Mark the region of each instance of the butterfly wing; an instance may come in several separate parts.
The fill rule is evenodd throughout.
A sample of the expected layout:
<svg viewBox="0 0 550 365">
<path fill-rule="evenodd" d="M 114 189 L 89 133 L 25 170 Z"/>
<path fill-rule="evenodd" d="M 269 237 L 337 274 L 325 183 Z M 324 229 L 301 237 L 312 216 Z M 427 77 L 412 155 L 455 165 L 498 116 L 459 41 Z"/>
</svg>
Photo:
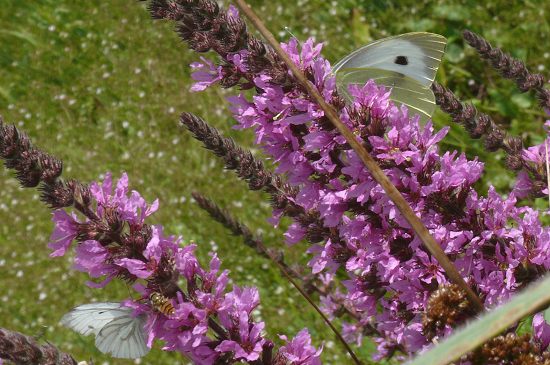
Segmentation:
<svg viewBox="0 0 550 365">
<path fill-rule="evenodd" d="M 62 317 L 61 324 L 83 335 L 96 334 L 108 323 L 119 316 L 129 312 L 131 313 L 131 309 L 127 308 L 121 307 L 119 303 L 103 302 L 105 303 L 95 303 L 87 304 L 76 307 Z"/>
<path fill-rule="evenodd" d="M 431 33 L 417 32 L 399 35 L 379 40 L 369 44 L 357 50 L 340 60 L 333 68 L 333 72 L 337 77 L 338 86 L 341 93 L 350 98 L 347 89 L 350 84 L 363 84 L 369 79 L 374 79 L 377 83 L 394 88 L 390 99 L 408 106 L 425 116 L 430 117 L 435 107 L 435 99 L 430 88 L 433 82 L 445 50 L 446 40 L 443 36 Z"/>
<path fill-rule="evenodd" d="M 61 320 L 62 324 L 70 328 L 83 335 L 96 334 L 96 346 L 102 353 L 110 353 L 113 357 L 122 358 L 136 358 L 141 357 L 148 353 L 149 349 L 146 344 L 144 329 L 146 317 L 144 316 L 132 317 L 132 308 L 121 307 L 120 303 L 92 303 L 79 306 L 75 308 L 63 316 Z"/>
<path fill-rule="evenodd" d="M 137 358 L 145 356 L 150 350 L 147 345 L 144 330 L 145 320 L 146 316 L 133 317 L 130 312 L 128 315 L 118 317 L 103 327 L 96 337 L 95 345 L 102 353 L 109 353 L 116 358 Z"/>
<path fill-rule="evenodd" d="M 443 36 L 436 34 L 424 32 L 413 32 L 386 38 L 373 42 L 353 52 L 338 62 L 333 68 L 334 73 L 346 68 L 371 68 L 397 72 L 402 74 L 415 80 L 427 87 L 431 86 L 435 78 L 436 73 L 443 56 L 446 44 L 446 40 Z"/>
</svg>

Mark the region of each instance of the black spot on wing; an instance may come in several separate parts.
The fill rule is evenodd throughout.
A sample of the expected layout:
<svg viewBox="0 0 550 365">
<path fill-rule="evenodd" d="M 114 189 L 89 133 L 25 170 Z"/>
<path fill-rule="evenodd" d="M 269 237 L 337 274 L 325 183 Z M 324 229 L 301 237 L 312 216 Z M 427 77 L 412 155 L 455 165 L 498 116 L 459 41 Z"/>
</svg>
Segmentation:
<svg viewBox="0 0 550 365">
<path fill-rule="evenodd" d="M 395 64 L 402 65 L 408 65 L 408 60 L 406 56 L 397 56 L 394 61 Z"/>
</svg>

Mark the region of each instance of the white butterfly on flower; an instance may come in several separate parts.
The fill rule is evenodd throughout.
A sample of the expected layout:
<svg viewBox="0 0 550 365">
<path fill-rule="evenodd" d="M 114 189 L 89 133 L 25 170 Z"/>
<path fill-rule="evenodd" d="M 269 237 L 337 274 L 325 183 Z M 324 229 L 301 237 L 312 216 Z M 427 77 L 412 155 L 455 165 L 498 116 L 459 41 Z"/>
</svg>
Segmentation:
<svg viewBox="0 0 550 365">
<path fill-rule="evenodd" d="M 110 354 L 116 358 L 137 358 L 145 356 L 151 350 L 147 345 L 144 327 L 146 320 L 146 315 L 133 316 L 133 309 L 121 306 L 121 303 L 107 302 L 81 305 L 73 309 L 62 317 L 61 324 L 83 335 L 93 334 L 96 336 L 95 343 L 96 347 L 103 353 Z"/>
<path fill-rule="evenodd" d="M 378 40 L 358 49 L 337 62 L 333 68 L 333 72 L 336 76 L 338 91 L 352 101 L 348 91 L 348 86 L 354 84 L 362 86 L 371 78 L 378 84 L 392 88 L 390 99 L 398 103 L 405 105 L 425 118 L 430 118 L 435 109 L 435 98 L 431 87 L 442 59 L 447 41 L 445 37 L 437 34 L 422 32 L 413 32 L 390 37 Z"/>
</svg>

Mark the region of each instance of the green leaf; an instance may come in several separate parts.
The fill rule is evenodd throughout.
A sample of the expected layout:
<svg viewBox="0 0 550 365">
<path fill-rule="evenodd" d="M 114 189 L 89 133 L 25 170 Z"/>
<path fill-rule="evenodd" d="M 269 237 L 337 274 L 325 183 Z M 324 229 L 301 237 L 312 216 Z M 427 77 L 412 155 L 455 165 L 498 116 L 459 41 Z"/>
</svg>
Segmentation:
<svg viewBox="0 0 550 365">
<path fill-rule="evenodd" d="M 546 308 L 550 303 L 550 276 L 546 276 L 524 290 L 510 301 L 506 304 L 486 313 L 473 322 L 458 330 L 450 337 L 446 339 L 441 343 L 412 361 L 408 365 L 445 365 L 457 360 L 463 355 L 473 350 L 516 323 L 523 318 L 537 312 L 542 308 Z"/>
</svg>

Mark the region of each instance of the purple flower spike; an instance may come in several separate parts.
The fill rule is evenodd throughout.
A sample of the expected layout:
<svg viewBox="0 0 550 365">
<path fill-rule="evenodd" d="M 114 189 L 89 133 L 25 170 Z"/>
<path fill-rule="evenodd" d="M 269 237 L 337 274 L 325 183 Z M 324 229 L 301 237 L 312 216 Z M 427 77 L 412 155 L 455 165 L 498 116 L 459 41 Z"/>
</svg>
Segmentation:
<svg viewBox="0 0 550 365">
<path fill-rule="evenodd" d="M 87 217 L 83 222 L 61 210 L 55 211 L 53 220 L 56 225 L 50 246 L 56 256 L 65 254 L 73 240 L 77 241 L 74 269 L 88 273 L 90 277 L 103 279 L 99 283 L 87 282 L 90 287 L 101 288 L 117 277 L 135 283 L 133 287 L 141 297 L 141 301 L 125 300 L 123 305 L 134 309 L 134 315 L 147 315 L 146 329 L 148 347 L 157 339 L 163 341 L 165 351 L 180 351 L 196 364 L 212 365 L 223 359 L 232 363 L 241 361 L 256 362 L 271 354 L 271 341 L 265 339 L 262 333 L 265 326 L 263 322 L 253 320 L 252 311 L 260 304 L 257 288 L 240 288 L 236 286 L 228 292 L 229 272 L 221 269 L 221 260 L 213 253 L 208 269 L 201 266 L 195 254 L 196 244 L 182 246 L 182 238 L 164 235 L 162 226 L 148 226 L 144 220 L 158 209 L 158 200 L 149 206 L 137 191 L 128 192 L 128 176 L 124 173 L 114 186 L 112 175 L 107 173 L 103 182 L 90 184 L 90 195 L 92 200 L 86 209 L 80 211 Z M 147 299 L 154 293 L 161 297 L 166 305 L 157 307 Z M 179 288 L 180 281 L 184 282 L 184 289 Z M 172 311 L 165 310 L 172 305 Z"/>
<path fill-rule="evenodd" d="M 311 242 L 308 252 L 314 256 L 309 263 L 313 274 L 332 273 L 344 269 L 350 279 L 344 281 L 344 300 L 362 320 L 355 326 L 346 326 L 348 338 L 359 338 L 365 323 L 374 322 L 381 357 L 390 357 L 397 348 L 411 354 L 430 345 L 432 341 L 424 335 L 421 316 L 431 295 L 437 288 L 448 284 L 449 280 L 437 261 L 427 254 L 407 222 L 343 138 L 326 119 L 323 113 L 302 89 L 272 76 L 277 72 L 268 68 L 246 75 L 256 86 L 257 93 L 249 101 L 243 95 L 229 98 L 239 128 L 254 128 L 257 142 L 276 163 L 276 171 L 287 176 L 289 182 L 299 190 L 293 202 L 305 212 L 318 215 L 323 227 L 313 226 L 304 216 L 296 217 L 285 235 L 288 243 L 293 244 L 305 237 Z M 309 40 L 300 47 L 296 40 L 291 40 L 282 47 L 328 102 L 334 106 L 343 121 L 369 151 L 464 276 L 488 307 L 501 303 L 519 289 L 543 274 L 550 266 L 547 238 L 550 232 L 533 209 L 518 206 L 517 198 L 533 193 L 535 187 L 530 174 L 522 173 L 514 193 L 503 199 L 491 188 L 486 198 L 478 196 L 474 187 L 483 174 L 484 164 L 453 151 L 440 153 L 437 146 L 450 129 L 435 130 L 430 121 L 424 125 L 403 106 L 398 107 L 389 99 L 391 91 L 370 80 L 362 86 L 354 85 L 349 88 L 350 101 L 346 104 L 338 95 L 329 63 L 320 56 L 321 46 Z M 544 144 L 523 151 L 522 158 L 539 181 L 546 162 Z M 451 332 L 451 326 L 443 326 L 437 336 L 444 336 Z M 287 211 L 274 210 L 274 224 Z M 547 192 L 544 185 L 536 194 L 543 195 Z M 250 55 L 244 62 L 255 62 Z"/>
</svg>

